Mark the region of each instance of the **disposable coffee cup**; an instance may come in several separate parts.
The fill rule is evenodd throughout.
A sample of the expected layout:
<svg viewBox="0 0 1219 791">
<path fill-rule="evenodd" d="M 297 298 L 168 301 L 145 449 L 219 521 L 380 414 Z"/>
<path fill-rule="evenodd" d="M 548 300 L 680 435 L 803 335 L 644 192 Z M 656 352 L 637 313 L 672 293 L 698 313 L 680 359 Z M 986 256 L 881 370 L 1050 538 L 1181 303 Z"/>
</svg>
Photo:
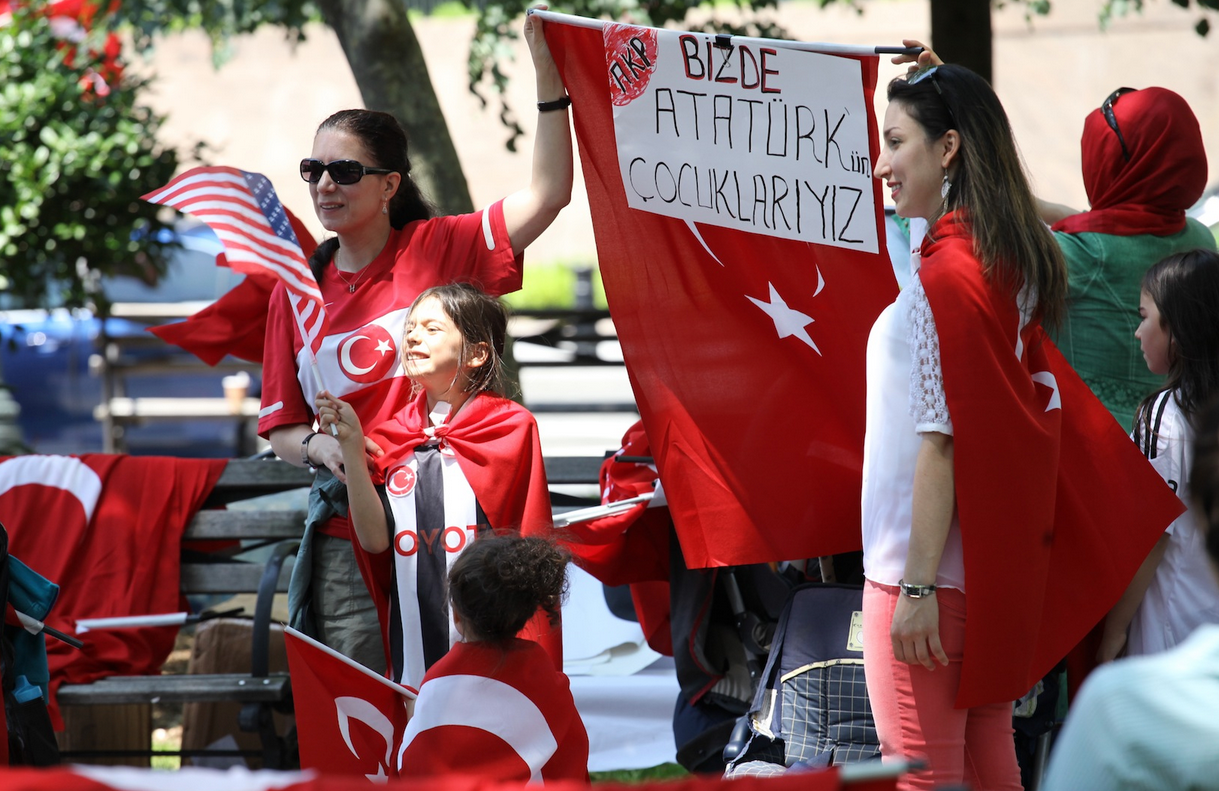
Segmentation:
<svg viewBox="0 0 1219 791">
<path fill-rule="evenodd" d="M 241 414 L 245 398 L 247 397 L 250 381 L 248 373 L 242 371 L 235 374 L 223 377 L 222 384 L 229 411 L 233 414 Z"/>
</svg>

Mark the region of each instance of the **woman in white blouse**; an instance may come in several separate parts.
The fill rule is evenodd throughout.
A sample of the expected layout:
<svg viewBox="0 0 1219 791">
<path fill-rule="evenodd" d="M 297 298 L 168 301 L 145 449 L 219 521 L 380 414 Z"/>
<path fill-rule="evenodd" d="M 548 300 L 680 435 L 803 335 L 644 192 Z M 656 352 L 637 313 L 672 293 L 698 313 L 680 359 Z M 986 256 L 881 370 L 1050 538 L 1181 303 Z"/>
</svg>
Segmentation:
<svg viewBox="0 0 1219 791">
<path fill-rule="evenodd" d="M 913 789 L 965 784 L 978 791 L 1022 788 L 1012 740 L 1011 698 L 995 700 L 988 678 L 962 673 L 966 648 L 966 601 L 983 595 L 996 575 L 989 556 L 976 550 L 991 541 L 986 524 L 962 526 L 957 507 L 979 490 L 961 483 L 953 461 L 957 440 L 989 444 L 988 433 L 1007 420 L 987 394 L 1011 389 L 1031 395 L 1041 349 L 1023 348 L 1037 344 L 1037 321 L 1056 322 L 1063 308 L 1066 280 L 1063 258 L 1038 216 L 1004 111 L 987 82 L 965 68 L 941 64 L 892 81 L 875 174 L 889 186 L 899 216 L 926 219 L 928 227 L 909 285 L 876 321 L 867 348 L 867 429 L 862 507 L 865 576 L 864 631 L 866 681 L 884 756 L 924 758 L 928 770 L 907 775 L 900 787 Z M 970 472 L 1020 485 L 1019 458 L 995 458 L 993 468 Z M 972 633 L 1006 640 L 1000 623 L 974 624 Z"/>
</svg>

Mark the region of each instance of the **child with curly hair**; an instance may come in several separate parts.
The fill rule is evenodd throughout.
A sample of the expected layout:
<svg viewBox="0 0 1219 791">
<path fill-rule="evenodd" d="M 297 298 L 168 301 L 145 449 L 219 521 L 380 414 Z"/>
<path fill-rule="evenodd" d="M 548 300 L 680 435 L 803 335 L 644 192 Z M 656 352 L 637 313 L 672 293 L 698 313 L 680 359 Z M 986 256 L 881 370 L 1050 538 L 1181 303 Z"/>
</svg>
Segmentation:
<svg viewBox="0 0 1219 791">
<path fill-rule="evenodd" d="M 456 559 L 449 573 L 449 596 L 453 621 L 463 638 L 427 672 L 398 753 L 398 773 L 402 778 L 455 773 L 484 775 L 498 779 L 543 782 L 564 779 L 588 782 L 588 737 L 563 673 L 555 671 L 546 653 L 537 643 L 515 637 L 539 609 L 556 621 L 566 586 L 567 552 L 545 538 L 501 534 L 480 537 Z"/>
</svg>

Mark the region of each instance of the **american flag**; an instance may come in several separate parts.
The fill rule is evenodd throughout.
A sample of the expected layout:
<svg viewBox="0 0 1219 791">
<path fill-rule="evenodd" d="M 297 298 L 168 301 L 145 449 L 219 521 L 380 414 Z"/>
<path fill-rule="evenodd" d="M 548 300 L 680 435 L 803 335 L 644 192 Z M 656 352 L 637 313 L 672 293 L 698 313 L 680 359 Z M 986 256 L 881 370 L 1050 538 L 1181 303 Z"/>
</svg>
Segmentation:
<svg viewBox="0 0 1219 791">
<path fill-rule="evenodd" d="M 208 225 L 222 241 L 229 267 L 246 274 L 269 274 L 284 282 L 306 347 L 316 353 L 324 336 L 325 316 L 320 288 L 306 261 L 285 210 L 269 180 L 264 175 L 227 167 L 196 167 L 178 176 L 163 188 L 143 196 L 148 202 L 169 206 L 196 217 Z"/>
</svg>

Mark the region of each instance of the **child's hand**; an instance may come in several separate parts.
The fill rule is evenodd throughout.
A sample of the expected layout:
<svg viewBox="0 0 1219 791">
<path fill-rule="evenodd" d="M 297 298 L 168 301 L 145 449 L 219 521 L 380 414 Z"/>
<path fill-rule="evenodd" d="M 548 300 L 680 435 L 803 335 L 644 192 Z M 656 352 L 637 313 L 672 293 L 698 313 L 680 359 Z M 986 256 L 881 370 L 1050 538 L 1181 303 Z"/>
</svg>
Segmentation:
<svg viewBox="0 0 1219 791">
<path fill-rule="evenodd" d="M 353 452 L 363 456 L 365 447 L 365 439 L 360 421 L 350 404 L 335 397 L 324 389 L 316 396 L 315 403 L 319 417 L 320 431 L 337 439 L 339 446 L 346 452 Z"/>
</svg>

